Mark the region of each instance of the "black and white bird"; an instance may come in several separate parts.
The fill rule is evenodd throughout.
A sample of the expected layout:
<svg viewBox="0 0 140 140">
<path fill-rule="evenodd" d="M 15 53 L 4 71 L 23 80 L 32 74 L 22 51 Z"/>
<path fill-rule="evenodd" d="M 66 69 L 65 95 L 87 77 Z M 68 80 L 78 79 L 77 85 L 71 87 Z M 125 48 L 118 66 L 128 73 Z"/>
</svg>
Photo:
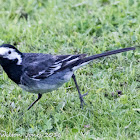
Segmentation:
<svg viewBox="0 0 140 140">
<path fill-rule="evenodd" d="M 123 52 L 133 50 L 135 50 L 135 47 L 132 47 L 126 48 L 110 51 L 104 53 L 98 54 L 92 56 L 86 57 L 86 54 L 66 55 L 56 55 L 37 53 L 22 53 L 17 49 L 13 46 L 8 44 L 4 44 L 0 46 L 0 64 L 3 68 L 4 70 L 7 74 L 9 78 L 22 88 L 27 91 L 32 93 L 36 93 L 38 94 L 38 98 L 28 107 L 28 110 L 41 98 L 43 93 L 51 92 L 52 91 L 57 89 L 65 83 L 69 81 L 72 76 L 79 94 L 82 109 L 84 102 L 83 97 L 87 95 L 89 93 L 86 93 L 82 95 L 80 92 L 74 73 L 74 71 L 90 62 L 95 59 L 106 56 Z"/>
</svg>

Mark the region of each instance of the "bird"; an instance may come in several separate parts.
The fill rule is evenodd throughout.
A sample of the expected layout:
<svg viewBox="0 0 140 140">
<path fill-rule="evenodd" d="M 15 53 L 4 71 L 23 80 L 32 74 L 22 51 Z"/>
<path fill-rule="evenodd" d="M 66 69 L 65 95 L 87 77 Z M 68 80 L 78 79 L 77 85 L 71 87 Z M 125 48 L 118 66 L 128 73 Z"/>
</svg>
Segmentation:
<svg viewBox="0 0 140 140">
<path fill-rule="evenodd" d="M 135 47 L 131 47 L 114 50 L 101 53 L 102 54 L 97 54 L 90 56 L 85 55 L 87 54 L 60 55 L 56 55 L 40 53 L 23 53 L 18 50 L 15 46 L 8 44 L 2 44 L 0 47 L 0 64 L 5 72 L 12 81 L 13 81 L 20 87 L 24 90 L 28 92 L 38 94 L 38 98 L 28 107 L 28 111 L 37 101 L 41 99 L 43 93 L 51 92 L 52 91 L 57 89 L 67 82 L 72 78 L 74 81 L 77 90 L 79 95 L 80 103 L 80 107 L 82 108 L 85 103 L 83 97 L 87 95 L 88 93 L 81 94 L 74 72 L 81 67 L 89 63 L 95 59 L 111 55 L 128 51 L 133 50 L 135 50 Z"/>
</svg>

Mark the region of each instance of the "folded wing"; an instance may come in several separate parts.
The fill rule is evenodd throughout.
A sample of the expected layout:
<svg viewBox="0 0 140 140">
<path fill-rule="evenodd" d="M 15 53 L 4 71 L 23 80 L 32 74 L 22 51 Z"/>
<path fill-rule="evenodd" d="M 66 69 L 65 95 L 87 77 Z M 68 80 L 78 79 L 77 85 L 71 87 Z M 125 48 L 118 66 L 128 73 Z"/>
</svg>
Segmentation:
<svg viewBox="0 0 140 140">
<path fill-rule="evenodd" d="M 72 70 L 73 66 L 80 62 L 86 55 L 87 54 L 69 55 L 61 55 L 57 56 L 48 54 L 24 54 L 29 56 L 24 57 L 27 59 L 24 59 L 23 63 L 27 63 L 26 64 L 23 69 L 23 70 L 29 77 L 37 80 L 46 78 L 61 70 L 68 68 L 71 70 Z"/>
</svg>

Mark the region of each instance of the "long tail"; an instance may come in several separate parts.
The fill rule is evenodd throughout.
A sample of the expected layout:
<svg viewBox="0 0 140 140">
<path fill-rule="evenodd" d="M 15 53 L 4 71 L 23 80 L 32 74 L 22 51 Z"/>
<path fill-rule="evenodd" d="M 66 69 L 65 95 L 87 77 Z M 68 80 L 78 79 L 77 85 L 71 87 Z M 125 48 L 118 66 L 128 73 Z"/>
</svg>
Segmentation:
<svg viewBox="0 0 140 140">
<path fill-rule="evenodd" d="M 83 61 L 83 63 L 86 62 L 90 61 L 94 59 L 100 58 L 101 57 L 105 57 L 106 56 L 115 54 L 124 52 L 132 50 L 135 50 L 135 47 L 128 47 L 130 48 L 125 48 L 111 51 L 106 52 L 99 54 L 98 54 L 84 58 Z"/>
<path fill-rule="evenodd" d="M 95 59 L 96 59 L 107 56 L 115 54 L 124 52 L 132 50 L 135 50 L 135 47 L 128 47 L 130 48 L 125 48 L 111 51 L 106 52 L 99 54 L 94 55 L 87 57 L 83 58 L 79 63 L 79 65 L 77 62 L 77 66 L 75 66 L 74 65 L 73 70 L 75 70 L 82 66 L 87 64 L 91 61 Z"/>
</svg>

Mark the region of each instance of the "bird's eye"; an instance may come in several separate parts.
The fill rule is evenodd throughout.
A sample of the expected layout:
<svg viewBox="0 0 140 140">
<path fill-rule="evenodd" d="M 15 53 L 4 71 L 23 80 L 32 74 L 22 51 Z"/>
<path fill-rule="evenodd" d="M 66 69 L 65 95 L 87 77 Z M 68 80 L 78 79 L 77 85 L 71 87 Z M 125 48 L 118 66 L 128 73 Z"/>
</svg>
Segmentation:
<svg viewBox="0 0 140 140">
<path fill-rule="evenodd" d="M 8 54 L 11 54 L 11 51 L 8 51 Z"/>
</svg>

